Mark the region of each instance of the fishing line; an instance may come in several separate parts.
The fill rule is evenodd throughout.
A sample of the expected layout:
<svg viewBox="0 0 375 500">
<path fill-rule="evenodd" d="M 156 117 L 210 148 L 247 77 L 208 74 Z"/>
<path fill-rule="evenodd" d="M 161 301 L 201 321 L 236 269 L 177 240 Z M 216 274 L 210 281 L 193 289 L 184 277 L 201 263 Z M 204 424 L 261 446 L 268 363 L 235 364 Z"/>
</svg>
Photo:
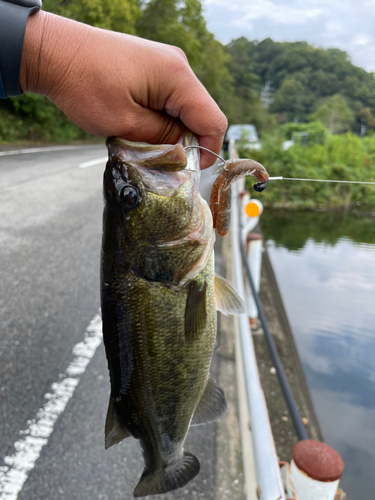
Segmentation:
<svg viewBox="0 0 375 500">
<path fill-rule="evenodd" d="M 316 179 L 293 178 L 288 178 L 280 176 L 276 177 L 269 177 L 268 180 L 283 180 L 298 181 L 319 182 L 337 183 L 354 184 L 362 184 L 375 185 L 375 182 L 369 181 L 354 181 L 338 180 Z"/>
<path fill-rule="evenodd" d="M 281 176 L 277 176 L 275 177 L 269 177 L 268 180 L 286 180 L 290 181 L 323 182 L 333 183 L 354 184 L 358 184 L 375 185 L 375 180 L 374 182 L 370 181 L 355 181 L 337 180 L 317 179 L 295 178 L 288 178 Z M 222 170 L 222 168 L 226 171 L 229 171 L 226 167 L 226 162 L 221 156 L 206 148 L 199 145 L 191 145 L 189 146 L 185 146 L 184 149 L 188 149 L 193 148 L 201 149 L 210 153 L 219 159 L 224 165 L 224 167 L 220 167 L 220 168 L 212 174 L 214 175 Z M 250 176 L 255 170 L 249 173 Z"/>
</svg>

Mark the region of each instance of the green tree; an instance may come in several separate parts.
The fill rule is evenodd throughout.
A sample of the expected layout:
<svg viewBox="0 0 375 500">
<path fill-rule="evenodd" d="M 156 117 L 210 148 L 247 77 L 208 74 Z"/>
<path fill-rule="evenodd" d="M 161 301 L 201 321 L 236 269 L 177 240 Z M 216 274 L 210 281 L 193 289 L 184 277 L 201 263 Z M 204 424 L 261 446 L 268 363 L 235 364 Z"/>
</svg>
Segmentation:
<svg viewBox="0 0 375 500">
<path fill-rule="evenodd" d="M 354 117 L 353 113 L 347 104 L 345 98 L 338 94 L 325 101 L 311 117 L 314 120 L 320 121 L 329 131 L 332 134 L 336 134 L 348 131 L 351 125 L 354 121 Z"/>
<path fill-rule="evenodd" d="M 275 42 L 269 38 L 260 42 L 248 40 L 242 37 L 229 43 L 229 47 L 234 46 L 239 42 L 248 58 L 242 70 L 248 69 L 259 79 L 253 87 L 258 93 L 267 81 L 271 81 L 275 92 L 275 103 L 271 111 L 278 114 L 282 120 L 287 121 L 297 117 L 299 121 L 308 121 L 309 115 L 317 109 L 321 100 L 340 94 L 346 98 L 348 106 L 355 115 L 364 107 L 369 107 L 371 112 L 375 117 L 375 82 L 374 75 L 352 64 L 347 53 L 338 49 L 328 49 L 316 48 L 306 42 Z M 358 121 L 352 121 L 352 129 L 358 132 Z M 286 87 L 286 81 L 294 80 L 293 86 L 289 81 Z M 293 101 L 293 94 L 295 90 L 296 102 Z M 289 102 L 289 107 L 284 98 Z"/>
<path fill-rule="evenodd" d="M 231 97 L 233 94 L 233 79 L 230 73 L 228 65 L 230 60 L 230 56 L 225 50 L 222 44 L 216 40 L 213 34 L 207 33 L 202 49 L 202 56 L 200 64 L 196 65 L 195 72 L 197 76 L 218 104 L 226 114 L 229 112 L 231 104 Z"/>
<path fill-rule="evenodd" d="M 131 34 L 135 34 L 135 23 L 141 12 L 140 0 L 48 0 L 44 0 L 43 5 L 43 9 L 93 26 L 115 31 Z"/>
<path fill-rule="evenodd" d="M 284 140 L 291 140 L 294 134 L 304 132 L 308 133 L 308 144 L 324 144 L 327 134 L 327 130 L 321 123 L 317 121 L 318 122 L 300 123 L 295 123 L 293 122 L 287 123 L 278 129 Z"/>
<path fill-rule="evenodd" d="M 259 78 L 253 73 L 252 66 L 253 62 L 251 57 L 251 53 L 249 49 L 249 41 L 244 37 L 242 37 L 229 43 L 227 47 L 231 57 L 230 66 L 231 75 L 232 75 L 237 95 L 239 93 L 243 99 L 253 100 L 255 96 L 255 90 L 259 83 Z"/>
<path fill-rule="evenodd" d="M 202 42 L 207 32 L 200 2 L 196 0 L 184 0 L 180 2 L 176 0 L 151 0 L 146 6 L 136 23 L 136 30 L 138 35 L 144 38 L 176 46 L 182 49 L 187 56 L 191 65 L 194 68 L 200 64 L 202 60 Z"/>
<path fill-rule="evenodd" d="M 340 87 L 339 81 L 337 76 L 333 73 L 329 73 L 319 69 L 319 70 L 309 74 L 308 86 L 312 91 L 315 95 L 322 96 L 329 96 L 337 93 Z"/>
<path fill-rule="evenodd" d="M 281 121 L 291 121 L 295 120 L 300 121 L 306 121 L 306 117 L 312 110 L 314 99 L 313 95 L 296 79 L 291 78 L 283 81 L 282 85 L 276 92 L 274 98 L 274 102 L 272 105 L 270 110 L 281 115 Z"/>
<path fill-rule="evenodd" d="M 367 128 L 374 130 L 375 128 L 375 116 L 373 116 L 369 107 L 364 107 L 366 108 L 362 108 L 357 114 L 357 118 L 358 117 L 361 123 L 365 124 Z"/>
<path fill-rule="evenodd" d="M 275 127 L 276 123 L 274 118 L 265 110 L 260 101 L 260 92 L 261 86 L 258 78 L 253 71 L 252 44 L 244 37 L 232 41 L 227 47 L 230 56 L 229 65 L 229 71 L 233 81 L 232 92 L 227 94 L 230 101 L 228 107 L 224 109 L 227 115 L 229 123 L 253 123 L 259 131 L 270 131 Z"/>
</svg>

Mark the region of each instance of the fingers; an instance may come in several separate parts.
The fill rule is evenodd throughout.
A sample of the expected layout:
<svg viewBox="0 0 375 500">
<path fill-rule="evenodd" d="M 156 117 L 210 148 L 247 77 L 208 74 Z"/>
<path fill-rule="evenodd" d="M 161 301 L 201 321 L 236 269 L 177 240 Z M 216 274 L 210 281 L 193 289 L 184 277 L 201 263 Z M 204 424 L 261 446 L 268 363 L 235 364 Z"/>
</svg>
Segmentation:
<svg viewBox="0 0 375 500">
<path fill-rule="evenodd" d="M 134 125 L 130 130 L 128 125 L 124 124 L 124 130 L 117 134 L 125 139 L 137 142 L 137 141 L 146 142 L 152 144 L 173 144 L 177 143 L 183 132 L 184 126 L 180 120 L 172 117 L 166 113 L 156 111 L 139 106 L 138 110 L 132 112 L 132 121 Z"/>
<path fill-rule="evenodd" d="M 199 137 L 199 144 L 204 147 L 211 150 L 219 155 L 221 149 L 224 136 L 228 125 L 226 117 L 204 87 L 195 76 L 189 67 L 189 71 L 177 83 L 176 88 L 166 104 L 166 109 L 167 113 L 173 116 L 178 116 L 182 123 L 189 129 Z M 216 160 L 214 156 L 207 152 L 201 150 L 201 169 L 204 169 L 212 165 Z"/>
</svg>

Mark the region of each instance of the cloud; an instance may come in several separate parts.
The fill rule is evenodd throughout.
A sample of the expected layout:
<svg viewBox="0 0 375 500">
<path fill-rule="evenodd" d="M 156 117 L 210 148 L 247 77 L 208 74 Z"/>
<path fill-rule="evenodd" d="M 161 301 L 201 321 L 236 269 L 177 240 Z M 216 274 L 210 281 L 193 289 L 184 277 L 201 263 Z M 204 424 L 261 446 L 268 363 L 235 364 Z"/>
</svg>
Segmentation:
<svg viewBox="0 0 375 500">
<path fill-rule="evenodd" d="M 261 19 L 270 21 L 276 25 L 281 24 L 287 25 L 302 24 L 317 18 L 324 12 L 319 8 L 294 7 L 286 5 L 282 5 L 274 3 L 269 0 L 253 0 L 250 2 L 247 0 L 239 0 L 228 4 L 227 0 L 207 0 L 205 5 L 214 5 L 218 7 L 222 7 L 227 10 L 241 12 L 241 15 L 233 21 L 233 24 L 238 26 L 245 25 L 250 21 Z"/>
<path fill-rule="evenodd" d="M 327 32 L 323 35 L 326 37 L 336 37 L 336 36 L 344 34 L 346 31 L 342 24 L 336 21 L 328 21 L 325 26 Z"/>
<path fill-rule="evenodd" d="M 370 44 L 373 40 L 373 37 L 366 33 L 359 33 L 354 37 L 353 42 L 353 43 L 357 45 L 362 46 Z"/>
</svg>

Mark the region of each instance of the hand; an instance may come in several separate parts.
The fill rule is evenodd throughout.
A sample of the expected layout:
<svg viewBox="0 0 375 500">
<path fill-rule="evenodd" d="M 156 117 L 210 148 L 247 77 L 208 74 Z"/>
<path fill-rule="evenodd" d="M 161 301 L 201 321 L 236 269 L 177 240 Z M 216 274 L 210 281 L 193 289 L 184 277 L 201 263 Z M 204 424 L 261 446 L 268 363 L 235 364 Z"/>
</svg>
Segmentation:
<svg viewBox="0 0 375 500">
<path fill-rule="evenodd" d="M 226 118 L 192 71 L 184 53 L 178 48 L 128 35 L 108 31 L 96 28 L 45 12 L 40 12 L 29 17 L 26 28 L 20 75 L 20 87 L 25 92 L 32 92 L 44 95 L 66 114 L 70 119 L 84 130 L 102 137 L 117 136 L 133 141 L 142 141 L 152 143 L 177 143 L 185 126 L 198 136 L 200 145 L 219 154 L 227 124 Z M 201 150 L 201 169 L 213 164 L 216 158 Z"/>
</svg>

